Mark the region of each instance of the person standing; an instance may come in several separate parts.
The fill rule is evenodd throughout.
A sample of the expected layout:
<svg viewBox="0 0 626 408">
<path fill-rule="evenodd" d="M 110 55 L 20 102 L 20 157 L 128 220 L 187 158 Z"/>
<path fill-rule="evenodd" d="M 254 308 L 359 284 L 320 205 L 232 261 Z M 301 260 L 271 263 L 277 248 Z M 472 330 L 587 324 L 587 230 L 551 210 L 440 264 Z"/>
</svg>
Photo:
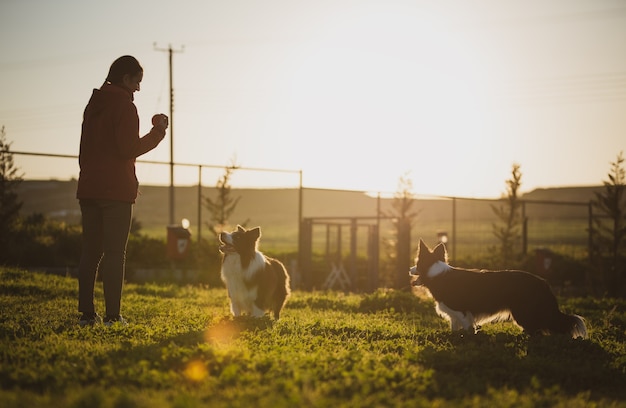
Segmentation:
<svg viewBox="0 0 626 408">
<path fill-rule="evenodd" d="M 134 92 L 140 91 L 140 84 L 143 78 L 143 69 L 135 57 L 127 55 L 115 60 L 110 67 L 109 73 L 100 89 L 94 89 L 83 115 L 79 160 L 80 171 L 76 195 L 80 205 L 82 218 L 82 250 L 78 272 L 80 327 L 102 322 L 107 326 L 115 323 L 128 324 L 121 314 L 121 301 L 125 270 L 126 249 L 131 224 L 133 208 L 138 192 L 138 182 L 135 170 L 135 159 L 153 149 L 164 139 L 168 125 L 168 117 L 163 114 L 155 114 L 152 119 L 153 128 L 142 138 L 139 134 L 139 117 L 134 102 Z M 96 312 L 94 302 L 94 289 L 98 272 L 102 278 L 106 313 L 104 319 Z"/>
</svg>

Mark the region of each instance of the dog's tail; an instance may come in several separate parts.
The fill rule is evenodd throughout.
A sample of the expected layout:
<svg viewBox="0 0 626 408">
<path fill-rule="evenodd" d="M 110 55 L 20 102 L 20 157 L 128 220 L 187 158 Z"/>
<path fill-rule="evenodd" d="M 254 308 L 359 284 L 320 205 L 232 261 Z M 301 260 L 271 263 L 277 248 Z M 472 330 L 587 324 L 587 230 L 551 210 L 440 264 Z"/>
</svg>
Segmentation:
<svg viewBox="0 0 626 408">
<path fill-rule="evenodd" d="M 584 339 L 588 339 L 588 334 L 586 324 L 584 318 L 578 315 L 572 314 L 567 314 L 559 313 L 559 316 L 555 324 L 556 325 L 555 332 L 565 334 L 570 334 L 572 338 L 576 338 L 580 337 Z"/>
</svg>

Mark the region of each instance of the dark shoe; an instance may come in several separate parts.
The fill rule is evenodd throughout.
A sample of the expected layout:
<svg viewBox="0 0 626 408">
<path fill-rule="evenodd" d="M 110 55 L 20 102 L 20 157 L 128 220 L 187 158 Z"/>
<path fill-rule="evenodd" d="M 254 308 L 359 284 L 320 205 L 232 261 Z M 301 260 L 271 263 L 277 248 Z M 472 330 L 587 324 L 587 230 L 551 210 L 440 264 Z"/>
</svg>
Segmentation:
<svg viewBox="0 0 626 408">
<path fill-rule="evenodd" d="M 119 323 L 120 325 L 127 326 L 128 322 L 120 315 L 116 315 L 118 316 L 106 316 L 104 319 L 104 325 L 108 327 L 112 326 L 114 324 Z"/>
<path fill-rule="evenodd" d="M 79 325 L 80 327 L 91 326 L 98 324 L 102 322 L 102 318 L 96 313 L 83 313 L 79 319 Z"/>
</svg>

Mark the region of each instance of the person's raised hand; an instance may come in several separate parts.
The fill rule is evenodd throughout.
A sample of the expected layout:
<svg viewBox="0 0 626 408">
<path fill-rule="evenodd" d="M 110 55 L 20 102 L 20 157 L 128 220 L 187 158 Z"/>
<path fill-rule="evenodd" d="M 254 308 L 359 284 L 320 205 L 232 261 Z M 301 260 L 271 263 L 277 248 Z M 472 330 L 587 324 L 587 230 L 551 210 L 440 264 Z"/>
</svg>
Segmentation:
<svg viewBox="0 0 626 408">
<path fill-rule="evenodd" d="M 169 119 L 167 115 L 163 114 L 155 114 L 152 118 L 152 125 L 157 128 L 159 128 L 163 130 L 167 129 L 169 125 Z"/>
</svg>

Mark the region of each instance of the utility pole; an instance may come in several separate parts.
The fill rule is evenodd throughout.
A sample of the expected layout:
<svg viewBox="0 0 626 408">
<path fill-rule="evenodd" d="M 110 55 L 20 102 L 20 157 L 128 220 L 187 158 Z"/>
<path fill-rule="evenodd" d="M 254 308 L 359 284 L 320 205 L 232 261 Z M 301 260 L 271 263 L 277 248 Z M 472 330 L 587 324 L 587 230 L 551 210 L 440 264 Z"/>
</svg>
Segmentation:
<svg viewBox="0 0 626 408">
<path fill-rule="evenodd" d="M 155 42 L 154 47 L 156 51 L 164 51 L 169 53 L 170 101 L 169 123 L 170 135 L 170 175 L 169 198 L 169 224 L 174 225 L 175 214 L 174 181 L 174 155 L 173 151 L 174 141 L 174 135 L 173 94 L 173 52 L 184 52 L 184 46 L 181 46 L 181 50 L 173 50 L 171 43 L 167 49 L 157 47 Z"/>
</svg>

